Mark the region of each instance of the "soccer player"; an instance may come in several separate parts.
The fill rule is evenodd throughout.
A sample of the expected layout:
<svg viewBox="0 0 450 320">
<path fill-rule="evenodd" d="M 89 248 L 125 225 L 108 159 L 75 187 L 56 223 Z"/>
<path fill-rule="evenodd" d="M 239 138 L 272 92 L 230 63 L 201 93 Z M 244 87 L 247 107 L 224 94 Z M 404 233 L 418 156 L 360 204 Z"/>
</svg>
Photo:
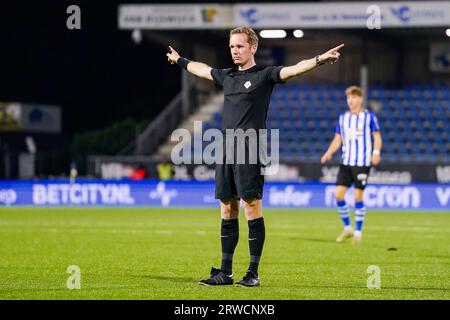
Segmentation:
<svg viewBox="0 0 450 320">
<path fill-rule="evenodd" d="M 380 154 L 382 146 L 382 140 L 379 126 L 377 118 L 373 113 L 366 110 L 363 105 L 363 90 L 359 87 L 355 86 L 351 86 L 346 89 L 347 102 L 349 110 L 339 116 L 336 127 L 335 136 L 326 152 L 321 158 L 322 164 L 331 159 L 334 153 L 339 149 L 342 143 L 342 162 L 339 169 L 336 186 L 336 198 L 339 215 L 342 220 L 345 228 L 336 240 L 339 243 L 353 237 L 352 243 L 356 244 L 361 242 L 362 238 L 362 228 L 366 214 L 366 209 L 363 202 L 363 193 L 367 183 L 371 165 L 377 166 L 380 162 Z M 348 189 L 354 183 L 355 193 L 355 231 L 350 222 L 350 211 L 345 201 L 345 195 Z"/>
<path fill-rule="evenodd" d="M 263 67 L 256 64 L 254 56 L 258 47 L 258 38 L 253 29 L 246 27 L 240 27 L 230 31 L 229 40 L 229 47 L 234 66 L 226 69 L 214 69 L 203 63 L 191 61 L 180 56 L 174 49 L 169 46 L 168 61 L 179 66 L 196 76 L 213 81 L 224 89 L 224 102 L 222 128 L 223 132 L 228 129 L 256 130 L 265 129 L 270 97 L 275 84 L 300 76 L 319 67 L 320 65 L 337 61 L 339 57 L 339 51 L 344 45 L 340 45 L 323 54 L 287 67 L 279 66 Z M 221 213 L 221 231 L 222 261 L 220 269 L 212 268 L 210 278 L 199 281 L 204 285 L 233 285 L 232 262 L 239 236 L 238 218 L 240 201 L 242 198 L 245 215 L 248 222 L 249 233 L 250 263 L 247 273 L 236 285 L 252 287 L 260 285 L 260 279 L 258 275 L 258 268 L 265 238 L 265 227 L 262 209 L 262 201 L 264 177 L 261 173 L 262 164 L 259 158 L 257 164 L 243 163 L 245 164 L 216 163 L 215 188 L 215 198 L 220 199 Z"/>
</svg>

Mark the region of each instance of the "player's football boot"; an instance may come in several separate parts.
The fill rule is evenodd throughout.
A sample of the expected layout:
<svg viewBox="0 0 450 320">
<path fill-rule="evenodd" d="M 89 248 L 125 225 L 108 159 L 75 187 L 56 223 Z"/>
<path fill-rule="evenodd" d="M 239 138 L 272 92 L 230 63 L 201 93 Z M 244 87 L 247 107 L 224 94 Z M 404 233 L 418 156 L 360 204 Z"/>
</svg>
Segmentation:
<svg viewBox="0 0 450 320">
<path fill-rule="evenodd" d="M 354 232 L 352 242 L 352 244 L 360 244 L 362 241 L 362 233 L 360 232 Z"/>
<path fill-rule="evenodd" d="M 210 286 L 215 285 L 233 285 L 234 281 L 233 280 L 233 274 L 229 275 L 227 275 L 219 269 L 212 267 L 211 270 L 211 277 L 207 279 L 201 280 L 199 282 L 200 285 Z"/>
<path fill-rule="evenodd" d="M 260 278 L 255 274 L 252 271 L 248 270 L 246 274 L 241 281 L 237 282 L 236 285 L 236 286 L 240 286 L 251 287 L 260 286 Z"/>
<path fill-rule="evenodd" d="M 336 238 L 336 242 L 341 243 L 350 238 L 353 237 L 353 229 L 344 229 L 342 233 Z"/>
</svg>

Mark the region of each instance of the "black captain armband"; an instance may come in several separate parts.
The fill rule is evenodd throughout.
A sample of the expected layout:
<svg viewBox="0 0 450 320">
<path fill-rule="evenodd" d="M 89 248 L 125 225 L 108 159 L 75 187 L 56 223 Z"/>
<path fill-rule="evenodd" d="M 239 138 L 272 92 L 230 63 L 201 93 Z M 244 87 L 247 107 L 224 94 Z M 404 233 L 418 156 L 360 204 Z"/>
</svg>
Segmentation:
<svg viewBox="0 0 450 320">
<path fill-rule="evenodd" d="M 177 58 L 177 62 L 176 62 L 179 67 L 187 71 L 187 66 L 191 61 L 185 58 L 181 57 L 180 56 L 178 60 Z"/>
<path fill-rule="evenodd" d="M 319 57 L 321 56 L 317 55 L 315 58 L 316 65 L 320 66 L 321 65 L 325 64 L 325 61 L 321 61 Z"/>
</svg>

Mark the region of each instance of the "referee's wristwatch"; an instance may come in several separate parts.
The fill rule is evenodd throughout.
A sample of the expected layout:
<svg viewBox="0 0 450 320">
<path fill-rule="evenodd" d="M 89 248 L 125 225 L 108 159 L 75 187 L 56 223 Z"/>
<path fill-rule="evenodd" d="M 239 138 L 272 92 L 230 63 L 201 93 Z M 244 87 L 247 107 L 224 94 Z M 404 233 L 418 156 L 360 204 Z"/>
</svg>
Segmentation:
<svg viewBox="0 0 450 320">
<path fill-rule="evenodd" d="M 325 64 L 325 61 L 321 61 L 319 57 L 321 56 L 319 55 L 318 54 L 315 58 L 316 65 L 320 66 L 321 65 Z"/>
</svg>

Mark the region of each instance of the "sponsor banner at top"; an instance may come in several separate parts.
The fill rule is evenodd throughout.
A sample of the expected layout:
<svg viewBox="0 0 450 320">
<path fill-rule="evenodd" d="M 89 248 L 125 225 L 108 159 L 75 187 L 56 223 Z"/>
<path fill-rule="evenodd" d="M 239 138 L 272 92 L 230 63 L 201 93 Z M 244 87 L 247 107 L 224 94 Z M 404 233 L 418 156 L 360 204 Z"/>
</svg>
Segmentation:
<svg viewBox="0 0 450 320">
<path fill-rule="evenodd" d="M 429 1 L 425 2 L 370 2 L 312 3 L 295 4 L 289 3 L 224 5 L 210 4 L 172 5 L 119 5 L 119 29 L 225 29 L 243 25 L 258 28 L 367 28 L 371 21 L 379 20 L 381 28 L 428 27 L 448 26 L 450 19 L 450 1 Z"/>
<path fill-rule="evenodd" d="M 232 6 L 228 5 L 209 4 L 183 5 L 177 5 L 173 4 L 169 5 L 119 5 L 119 29 L 202 29 L 227 28 L 232 27 L 233 13 Z"/>
<path fill-rule="evenodd" d="M 379 15 L 381 28 L 404 27 L 447 26 L 450 19 L 450 2 L 432 1 L 426 2 L 366 2 L 352 3 L 344 2 L 340 3 L 298 4 L 264 4 L 254 5 L 248 4 L 236 5 L 234 9 L 235 17 L 235 23 L 239 25 L 249 25 L 255 27 L 306 28 L 328 28 L 332 27 L 349 28 L 366 28 L 368 23 Z"/>
</svg>

